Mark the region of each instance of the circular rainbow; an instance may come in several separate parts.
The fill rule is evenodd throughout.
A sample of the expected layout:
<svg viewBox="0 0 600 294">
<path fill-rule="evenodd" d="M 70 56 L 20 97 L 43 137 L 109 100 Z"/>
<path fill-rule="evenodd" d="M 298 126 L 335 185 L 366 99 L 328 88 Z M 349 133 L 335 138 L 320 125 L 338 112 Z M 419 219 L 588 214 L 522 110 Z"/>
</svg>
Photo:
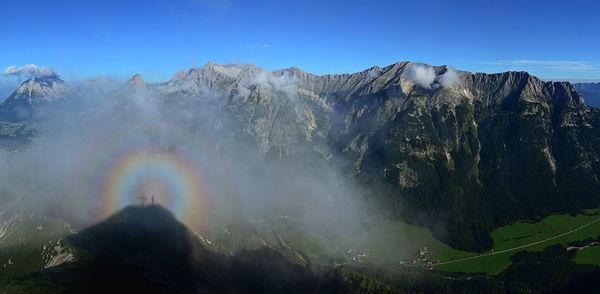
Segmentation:
<svg viewBox="0 0 600 294">
<path fill-rule="evenodd" d="M 197 227 L 202 225 L 207 196 L 201 181 L 203 177 L 194 166 L 191 159 L 176 151 L 167 151 L 152 149 L 142 149 L 140 150 L 132 150 L 114 158 L 106 171 L 101 183 L 97 199 L 98 217 L 103 218 L 128 205 L 149 205 L 153 203 L 164 206 L 171 211 L 183 222 L 190 226 Z"/>
</svg>

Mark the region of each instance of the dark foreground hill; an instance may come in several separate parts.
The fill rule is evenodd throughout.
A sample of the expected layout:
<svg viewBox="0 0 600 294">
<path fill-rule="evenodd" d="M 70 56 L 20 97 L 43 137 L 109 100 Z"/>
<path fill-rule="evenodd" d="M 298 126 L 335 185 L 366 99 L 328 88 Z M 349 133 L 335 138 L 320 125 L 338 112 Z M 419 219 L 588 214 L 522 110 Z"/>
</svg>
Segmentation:
<svg viewBox="0 0 600 294">
<path fill-rule="evenodd" d="M 241 252 L 234 256 L 226 256 L 206 250 L 192 233 L 183 225 L 176 220 L 171 213 L 160 206 L 127 207 L 104 221 L 68 238 L 69 242 L 77 256 L 76 261 L 46 270 L 20 279 L 16 283 L 23 292 L 33 291 L 37 293 L 345 293 L 349 290 L 343 282 L 332 274 L 327 272 L 319 273 L 290 262 L 273 250 L 266 248 L 258 250 Z"/>
<path fill-rule="evenodd" d="M 314 265 L 307 267 L 293 263 L 277 252 L 267 247 L 256 250 L 240 252 L 233 256 L 216 253 L 205 249 L 195 235 L 175 219 L 171 213 L 160 206 L 132 207 L 126 208 L 100 223 L 67 238 L 66 243 L 75 259 L 38 272 L 0 283 L 0 293 L 223 293 L 464 293 L 596 293 L 595 281 L 600 277 L 600 270 L 597 266 L 576 264 L 572 261 L 577 250 L 569 250 L 561 245 L 552 246 L 541 252 L 522 252 L 511 258 L 512 264 L 500 274 L 492 276 L 474 273 L 467 274 L 442 272 L 416 266 L 401 267 L 396 265 L 378 266 L 368 263 L 348 263 L 330 267 Z"/>
</svg>

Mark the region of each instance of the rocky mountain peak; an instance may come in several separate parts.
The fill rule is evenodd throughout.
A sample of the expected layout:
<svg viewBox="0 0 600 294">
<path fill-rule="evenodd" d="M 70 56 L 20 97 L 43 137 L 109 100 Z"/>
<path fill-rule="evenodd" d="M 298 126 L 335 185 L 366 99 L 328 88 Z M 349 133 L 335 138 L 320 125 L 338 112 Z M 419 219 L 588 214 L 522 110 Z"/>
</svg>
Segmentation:
<svg viewBox="0 0 600 294">
<path fill-rule="evenodd" d="M 127 82 L 128 85 L 136 89 L 145 89 L 146 87 L 145 81 L 144 80 L 141 74 L 135 74 L 134 76 L 130 78 Z"/>
<path fill-rule="evenodd" d="M 44 101 L 50 101 L 65 98 L 61 95 L 69 90 L 69 88 L 64 81 L 56 76 L 47 76 L 43 77 L 35 77 L 24 81 L 8 99 L 26 99 L 33 104 Z"/>
<path fill-rule="evenodd" d="M 181 70 L 176 73 L 175 73 L 171 79 L 172 80 L 178 80 L 183 78 L 188 74 L 189 70 Z"/>
<path fill-rule="evenodd" d="M 204 71 L 210 73 L 214 73 L 224 75 L 228 77 L 237 77 L 237 75 L 241 72 L 242 68 L 242 66 L 232 65 L 221 65 L 216 63 L 212 61 L 209 61 L 203 68 Z"/>
<path fill-rule="evenodd" d="M 4 101 L 0 105 L 0 118 L 12 121 L 28 119 L 32 117 L 34 109 L 47 105 L 53 104 L 64 100 L 72 96 L 74 91 L 62 80 L 56 75 L 44 76 L 31 78 L 21 83 L 19 87 Z"/>
</svg>

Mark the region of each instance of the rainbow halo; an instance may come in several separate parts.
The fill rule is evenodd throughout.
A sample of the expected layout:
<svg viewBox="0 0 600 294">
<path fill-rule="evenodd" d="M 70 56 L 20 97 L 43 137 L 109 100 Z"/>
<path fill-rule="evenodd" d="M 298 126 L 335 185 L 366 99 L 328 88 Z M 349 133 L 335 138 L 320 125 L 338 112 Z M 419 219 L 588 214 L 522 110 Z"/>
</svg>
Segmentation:
<svg viewBox="0 0 600 294">
<path fill-rule="evenodd" d="M 202 177 L 193 164 L 193 161 L 179 152 L 145 149 L 127 152 L 115 158 L 110 165 L 106 174 L 101 182 L 100 193 L 97 204 L 99 211 L 99 217 L 103 218 L 119 209 L 132 204 L 145 205 L 155 203 L 163 206 L 170 210 L 183 222 L 193 227 L 202 226 L 204 211 L 206 204 L 206 192 L 201 182 Z"/>
</svg>

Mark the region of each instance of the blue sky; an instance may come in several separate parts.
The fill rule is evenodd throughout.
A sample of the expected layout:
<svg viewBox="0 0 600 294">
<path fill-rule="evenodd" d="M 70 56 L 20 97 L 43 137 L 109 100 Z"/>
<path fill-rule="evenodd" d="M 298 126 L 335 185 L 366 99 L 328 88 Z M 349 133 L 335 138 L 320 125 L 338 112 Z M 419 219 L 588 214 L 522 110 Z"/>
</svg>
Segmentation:
<svg viewBox="0 0 600 294">
<path fill-rule="evenodd" d="M 210 60 L 220 63 L 238 62 L 253 63 L 269 69 L 297 66 L 307 71 L 321 74 L 359 71 L 374 65 L 386 65 L 403 59 L 438 65 L 446 64 L 462 70 L 492 72 L 511 70 L 526 70 L 545 79 L 600 80 L 600 25 L 597 19 L 600 6 L 596 1 L 511 1 L 469 1 L 465 0 L 445 1 L 305 1 L 165 0 L 45 1 L 30 0 L 26 1 L 1 1 L 2 21 L 0 28 L 0 66 L 2 70 L 11 65 L 35 64 L 52 67 L 66 79 L 82 79 L 104 74 L 124 78 L 140 72 L 149 81 L 168 80 L 177 70 L 203 65 Z M 0 77 L 0 90 L 15 79 Z"/>
</svg>

